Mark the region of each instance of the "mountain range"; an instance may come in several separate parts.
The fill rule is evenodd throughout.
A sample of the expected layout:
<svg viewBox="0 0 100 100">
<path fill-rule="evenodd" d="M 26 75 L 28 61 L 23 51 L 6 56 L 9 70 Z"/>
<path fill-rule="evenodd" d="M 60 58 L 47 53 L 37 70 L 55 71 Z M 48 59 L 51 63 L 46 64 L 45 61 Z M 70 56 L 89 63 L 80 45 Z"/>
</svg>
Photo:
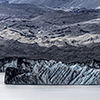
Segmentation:
<svg viewBox="0 0 100 100">
<path fill-rule="evenodd" d="M 11 4 L 32 4 L 46 6 L 56 8 L 70 9 L 71 8 L 93 8 L 91 9 L 95 8 L 99 8 L 100 6 L 100 0 L 8 0 L 8 2 Z M 7 0 L 4 1 L 5 0 L 2 0 L 0 1 L 4 3 L 6 1 L 7 4 L 7 1 Z"/>
<path fill-rule="evenodd" d="M 99 0 L 56 0 L 20 0 L 0 0 L 0 57 L 0 71 L 6 71 L 6 75 L 5 82 L 7 84 L 30 84 L 35 82 L 39 84 L 76 84 L 100 84 L 100 27 L 100 9 L 95 8 L 99 8 L 100 2 Z M 17 68 L 7 68 L 10 67 L 15 67 Z M 13 74 L 13 72 L 16 73 L 17 74 Z M 40 65 L 40 69 L 38 69 L 39 67 Z M 36 75 L 34 74 L 36 71 Z"/>
</svg>

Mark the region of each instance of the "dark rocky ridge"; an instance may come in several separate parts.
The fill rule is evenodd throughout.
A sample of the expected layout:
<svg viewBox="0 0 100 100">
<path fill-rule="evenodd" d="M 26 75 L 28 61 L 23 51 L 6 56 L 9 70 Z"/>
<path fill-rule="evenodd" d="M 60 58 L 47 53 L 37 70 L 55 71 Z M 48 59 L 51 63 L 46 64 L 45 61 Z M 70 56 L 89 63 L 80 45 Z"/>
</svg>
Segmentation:
<svg viewBox="0 0 100 100">
<path fill-rule="evenodd" d="M 21 85 L 100 85 L 100 61 L 98 61 L 94 60 L 92 64 L 91 62 L 91 65 L 85 64 L 64 64 L 61 62 L 57 62 L 53 60 L 48 61 L 46 60 L 31 60 L 23 58 L 17 58 L 19 59 L 8 60 L 11 62 L 6 62 L 5 68 L 6 67 L 7 67 L 5 75 L 5 82 L 6 84 Z"/>
<path fill-rule="evenodd" d="M 79 46 L 81 47 L 72 46 L 67 44 L 66 43 L 64 47 L 59 47 L 55 46 L 49 47 L 44 47 L 40 46 L 36 43 L 37 44 L 29 44 L 21 43 L 17 41 L 11 40 L 6 40 L 6 41 L 2 39 L 0 39 L 0 57 L 1 59 L 7 57 L 24 57 L 32 59 L 44 59 L 49 60 L 53 59 L 57 61 L 61 61 L 65 63 L 78 62 L 84 63 L 85 62 L 89 62 L 93 60 L 94 59 L 95 59 L 99 60 L 100 58 L 100 45 L 99 43 L 97 44 L 94 43 L 93 45 L 85 46 Z"/>
<path fill-rule="evenodd" d="M 100 58 L 100 51 L 99 53 L 100 47 L 100 43 L 87 46 L 83 46 L 79 47 L 73 46 L 67 44 L 66 43 L 64 47 L 59 47 L 55 46 L 49 47 L 42 47 L 37 44 L 26 44 L 20 43 L 16 41 L 10 40 L 11 41 L 7 40 L 6 41 L 2 39 L 0 41 L 0 58 L 2 59 L 8 57 L 24 57 L 30 59 L 39 59 L 52 60 L 52 59 L 57 61 L 61 61 L 65 63 L 74 63 L 72 62 L 86 63 L 90 62 L 94 59 L 95 59 L 99 60 Z"/>
</svg>

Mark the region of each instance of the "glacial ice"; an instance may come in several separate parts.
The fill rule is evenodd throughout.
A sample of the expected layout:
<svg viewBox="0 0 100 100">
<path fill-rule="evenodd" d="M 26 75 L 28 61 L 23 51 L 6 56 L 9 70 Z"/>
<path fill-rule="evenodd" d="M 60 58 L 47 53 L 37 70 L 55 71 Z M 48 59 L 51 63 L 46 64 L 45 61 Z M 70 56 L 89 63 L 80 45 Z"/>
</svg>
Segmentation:
<svg viewBox="0 0 100 100">
<path fill-rule="evenodd" d="M 57 62 L 53 60 L 48 61 L 46 60 L 29 60 L 24 58 L 20 58 L 21 59 L 21 62 L 18 60 L 19 58 L 15 58 L 17 59 L 14 61 L 13 60 L 4 64 L 5 74 L 5 82 L 6 84 L 21 85 L 100 85 L 100 69 L 95 67 L 94 66 L 92 63 L 92 67 L 88 64 L 84 64 L 84 67 L 83 65 L 78 63 L 76 64 L 65 64 L 61 62 Z M 2 68 L 1 70 L 3 71 Z M 12 63 L 13 61 L 13 65 Z M 97 64 L 98 66 L 98 63 Z"/>
</svg>

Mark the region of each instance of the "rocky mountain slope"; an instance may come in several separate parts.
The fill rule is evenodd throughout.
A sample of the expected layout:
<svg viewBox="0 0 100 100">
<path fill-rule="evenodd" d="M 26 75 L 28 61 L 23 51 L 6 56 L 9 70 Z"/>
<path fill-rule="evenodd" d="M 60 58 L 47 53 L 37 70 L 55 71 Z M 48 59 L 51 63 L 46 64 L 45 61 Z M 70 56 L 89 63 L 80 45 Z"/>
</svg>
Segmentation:
<svg viewBox="0 0 100 100">
<path fill-rule="evenodd" d="M 0 5 L 0 58 L 8 57 L 12 57 L 16 56 L 21 57 L 25 57 L 33 59 L 45 59 L 50 60 L 52 59 L 57 61 L 61 61 L 66 63 L 75 62 L 89 62 L 95 59 L 99 60 L 100 58 L 100 51 L 99 53 L 100 47 L 100 32 L 100 10 L 95 10 L 79 9 L 68 12 L 67 12 L 60 10 L 50 10 L 35 6 L 25 4 L 21 5 L 16 4 L 12 5 L 3 4 L 5 5 Z"/>
<path fill-rule="evenodd" d="M 29 4 L 1 4 L 0 7 L 0 71 L 2 72 L 6 71 L 5 82 L 7 84 L 52 84 L 50 85 L 59 84 L 68 84 L 72 85 L 77 84 L 85 84 L 83 85 L 92 84 L 100 84 L 100 48 L 100 10 L 98 9 L 88 9 L 84 8 L 80 9 L 75 9 L 68 11 L 52 9 L 46 7 L 33 5 Z M 93 61 L 92 66 L 90 63 Z"/>
<path fill-rule="evenodd" d="M 100 1 L 98 0 L 91 0 L 93 1 L 89 0 L 37 0 L 39 1 L 35 0 L 7 0 L 10 2 L 8 3 L 13 3 L 22 4 L 22 3 L 26 4 L 30 4 L 43 5 L 44 7 L 44 5 L 49 7 L 62 8 L 68 9 L 73 8 L 79 8 L 77 7 L 84 8 L 93 8 L 91 9 L 95 8 L 99 8 L 100 4 Z"/>
</svg>

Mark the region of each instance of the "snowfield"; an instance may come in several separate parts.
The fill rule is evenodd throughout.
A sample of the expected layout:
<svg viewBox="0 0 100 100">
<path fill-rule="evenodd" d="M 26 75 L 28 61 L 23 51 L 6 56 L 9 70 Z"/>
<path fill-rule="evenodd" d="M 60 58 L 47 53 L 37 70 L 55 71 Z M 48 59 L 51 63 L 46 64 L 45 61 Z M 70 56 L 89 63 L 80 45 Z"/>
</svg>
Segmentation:
<svg viewBox="0 0 100 100">
<path fill-rule="evenodd" d="M 32 99 L 39 100 L 48 100 L 46 99 L 50 100 L 53 99 L 51 100 L 55 100 L 56 97 L 59 100 L 64 100 L 66 99 L 71 100 L 75 99 L 73 100 L 80 100 L 81 97 L 81 100 L 85 100 L 86 99 L 91 100 L 95 100 L 95 98 L 100 98 L 100 86 L 85 86 L 87 87 L 83 86 L 20 86 L 22 85 L 18 86 L 6 85 L 3 83 L 4 78 L 4 74 L 2 72 L 0 75 L 0 100 L 34 100 Z"/>
</svg>

